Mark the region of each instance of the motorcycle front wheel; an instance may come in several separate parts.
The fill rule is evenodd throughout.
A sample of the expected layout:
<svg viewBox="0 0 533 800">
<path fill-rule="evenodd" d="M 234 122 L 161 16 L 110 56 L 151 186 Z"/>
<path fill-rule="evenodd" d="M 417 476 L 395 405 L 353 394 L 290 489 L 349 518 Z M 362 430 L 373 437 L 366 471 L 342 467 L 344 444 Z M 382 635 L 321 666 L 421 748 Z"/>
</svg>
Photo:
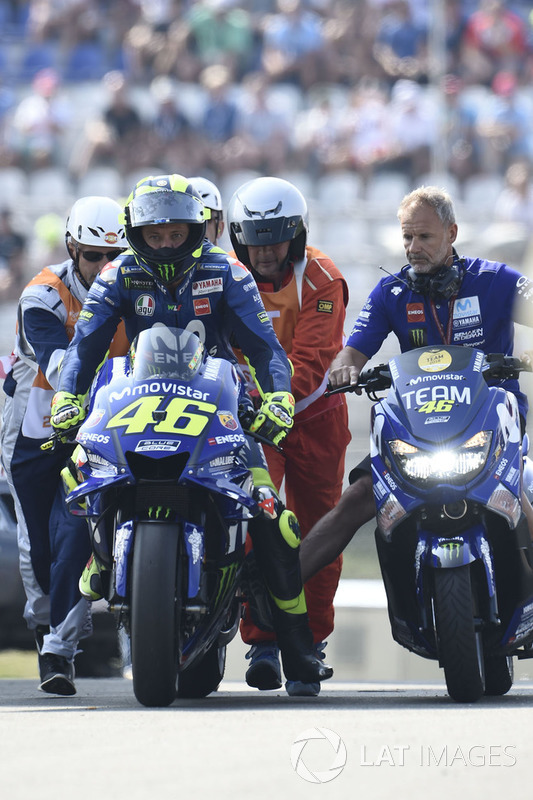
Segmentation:
<svg viewBox="0 0 533 800">
<path fill-rule="evenodd" d="M 177 527 L 170 524 L 151 522 L 140 522 L 135 530 L 134 549 L 131 582 L 131 639 L 133 686 L 135 697 L 144 706 L 161 707 L 170 705 L 176 699 L 176 682 L 179 646 L 177 635 L 179 612 L 178 562 L 179 538 Z"/>
<path fill-rule="evenodd" d="M 443 667 L 449 695 L 457 702 L 475 702 L 484 694 L 484 687 L 483 649 L 481 632 L 477 630 L 475 622 L 477 605 L 472 590 L 470 567 L 466 565 L 448 569 L 438 569 L 434 571 L 434 611 L 439 663 Z"/>
</svg>

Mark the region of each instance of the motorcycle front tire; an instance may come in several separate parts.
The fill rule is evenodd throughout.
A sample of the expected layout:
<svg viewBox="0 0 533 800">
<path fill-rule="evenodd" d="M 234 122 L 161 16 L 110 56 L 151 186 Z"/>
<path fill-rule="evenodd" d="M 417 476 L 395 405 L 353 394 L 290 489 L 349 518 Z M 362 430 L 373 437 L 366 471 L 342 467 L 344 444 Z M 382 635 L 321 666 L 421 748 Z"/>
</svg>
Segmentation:
<svg viewBox="0 0 533 800">
<path fill-rule="evenodd" d="M 131 579 L 131 645 L 134 696 L 141 704 L 151 707 L 169 706 L 176 699 L 176 682 L 179 647 L 177 638 L 178 622 L 180 613 L 179 604 L 178 568 L 179 534 L 176 525 L 156 522 L 139 522 L 135 532 L 133 561 Z"/>
<path fill-rule="evenodd" d="M 476 609 L 476 600 L 473 594 L 469 564 L 447 569 L 435 569 L 434 574 L 434 609 L 439 663 L 443 667 L 449 695 L 457 702 L 476 702 L 483 694 L 485 688 L 482 637 L 475 625 Z"/>
</svg>

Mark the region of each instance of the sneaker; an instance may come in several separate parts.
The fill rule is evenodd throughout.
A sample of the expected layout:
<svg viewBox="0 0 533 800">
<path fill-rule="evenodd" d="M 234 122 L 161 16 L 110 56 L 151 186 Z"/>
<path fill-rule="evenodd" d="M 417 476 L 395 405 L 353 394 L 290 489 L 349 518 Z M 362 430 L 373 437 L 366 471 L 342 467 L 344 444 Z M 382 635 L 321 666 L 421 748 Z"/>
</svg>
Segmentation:
<svg viewBox="0 0 533 800">
<path fill-rule="evenodd" d="M 300 681 L 293 681 L 287 680 L 285 684 L 285 688 L 289 696 L 319 696 L 321 686 L 319 682 L 307 683 Z M 319 642 L 315 648 L 315 654 L 319 659 L 324 660 L 326 656 L 324 652 L 327 642 Z"/>
<path fill-rule="evenodd" d="M 76 694 L 76 689 L 74 683 L 74 665 L 64 657 L 51 653 L 45 653 L 40 655 L 40 674 L 41 682 L 39 689 L 47 693 L 65 696 L 70 696 Z"/>
<path fill-rule="evenodd" d="M 103 577 L 102 573 L 110 572 L 97 560 L 93 552 L 90 557 L 83 571 L 78 583 L 80 594 L 84 597 L 93 601 L 100 600 L 104 595 Z"/>
<path fill-rule="evenodd" d="M 250 686 L 262 690 L 272 690 L 281 688 L 281 671 L 279 657 L 279 648 L 275 642 L 264 642 L 252 646 L 246 656 L 251 662 L 245 676 L 246 683 Z"/>
</svg>

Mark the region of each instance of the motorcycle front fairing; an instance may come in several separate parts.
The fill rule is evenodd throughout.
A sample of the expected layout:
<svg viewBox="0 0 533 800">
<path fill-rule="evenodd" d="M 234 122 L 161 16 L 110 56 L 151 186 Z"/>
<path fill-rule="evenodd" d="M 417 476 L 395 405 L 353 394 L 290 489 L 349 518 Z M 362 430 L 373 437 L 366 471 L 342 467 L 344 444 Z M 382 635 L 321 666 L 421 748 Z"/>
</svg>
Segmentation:
<svg viewBox="0 0 533 800">
<path fill-rule="evenodd" d="M 257 505 L 247 490 L 249 474 L 237 455 L 246 442 L 238 417 L 238 378 L 234 367 L 226 360 L 208 358 L 195 375 L 195 382 L 164 375 L 143 378 L 144 371 L 131 369 L 129 356 L 107 362 L 104 371 L 97 376 L 91 400 L 90 413 L 78 433 L 77 440 L 84 452 L 78 455 L 77 469 L 85 479 L 67 498 L 73 512 L 93 516 L 101 513 L 100 494 L 109 488 L 135 484 L 137 479 L 132 468 L 137 457 L 162 461 L 173 455 L 181 455 L 179 483 L 199 485 L 219 496 L 224 516 L 247 519 L 258 514 Z"/>
</svg>

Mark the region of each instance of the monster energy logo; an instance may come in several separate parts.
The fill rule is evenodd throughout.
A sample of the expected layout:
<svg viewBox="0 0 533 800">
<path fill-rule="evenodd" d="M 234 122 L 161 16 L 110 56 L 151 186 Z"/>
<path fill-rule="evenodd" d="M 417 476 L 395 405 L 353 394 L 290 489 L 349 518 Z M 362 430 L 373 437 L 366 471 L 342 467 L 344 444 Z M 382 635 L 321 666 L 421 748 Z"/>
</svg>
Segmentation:
<svg viewBox="0 0 533 800">
<path fill-rule="evenodd" d="M 450 556 L 459 554 L 462 545 L 462 541 L 449 541 L 440 543 L 440 546 L 444 549 L 448 551 Z"/>
<path fill-rule="evenodd" d="M 427 345 L 427 334 L 426 329 L 422 328 L 417 328 L 409 330 L 409 337 L 411 344 L 414 348 L 422 347 Z"/>
<path fill-rule="evenodd" d="M 175 269 L 174 268 L 174 264 L 159 264 L 159 270 L 160 274 L 164 281 L 169 282 L 173 278 Z"/>
<path fill-rule="evenodd" d="M 161 506 L 155 507 L 149 507 L 148 512 L 148 517 L 151 519 L 168 519 L 171 515 L 171 509 Z"/>
<path fill-rule="evenodd" d="M 220 568 L 222 574 L 221 576 L 217 594 L 215 600 L 215 606 L 217 606 L 222 596 L 225 595 L 228 589 L 234 582 L 237 569 L 237 564 L 236 562 Z"/>
</svg>

